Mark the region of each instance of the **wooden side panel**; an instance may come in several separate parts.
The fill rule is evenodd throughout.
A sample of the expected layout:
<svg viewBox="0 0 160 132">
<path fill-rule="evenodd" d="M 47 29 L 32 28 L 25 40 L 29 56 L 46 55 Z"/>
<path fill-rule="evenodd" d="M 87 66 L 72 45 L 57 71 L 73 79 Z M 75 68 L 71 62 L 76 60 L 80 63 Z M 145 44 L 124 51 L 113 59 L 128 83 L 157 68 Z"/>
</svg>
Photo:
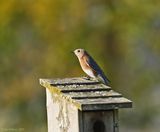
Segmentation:
<svg viewBox="0 0 160 132">
<path fill-rule="evenodd" d="M 119 120 L 118 113 L 118 109 L 115 109 L 113 110 L 114 114 L 114 118 L 113 116 L 114 122 L 114 132 L 119 132 Z"/>
<path fill-rule="evenodd" d="M 114 132 L 114 126 L 113 111 L 97 111 L 83 112 L 79 111 L 79 118 L 80 132 Z"/>
<path fill-rule="evenodd" d="M 55 116 L 59 114 L 58 113 L 59 109 L 58 104 L 54 104 L 52 98 L 50 91 L 47 89 L 46 90 L 46 97 L 47 99 L 46 100 L 47 114 L 48 130 L 48 132 L 60 132 L 58 125 L 58 123 L 56 119 L 57 116 Z"/>
<path fill-rule="evenodd" d="M 68 108 L 69 112 L 68 113 L 69 119 L 70 125 L 69 123 L 69 128 L 67 132 L 79 132 L 79 128 L 78 117 L 78 109 L 75 107 L 71 105 L 67 105 L 70 106 Z"/>
<path fill-rule="evenodd" d="M 58 104 L 53 103 L 52 97 L 50 92 L 47 88 L 46 90 L 46 95 L 47 101 L 46 99 L 47 114 L 48 129 L 48 132 L 60 132 L 60 130 L 58 126 L 58 120 L 57 122 L 56 118 L 58 114 L 59 109 Z"/>
<path fill-rule="evenodd" d="M 68 103 L 64 100 L 58 100 L 58 101 L 53 97 L 48 89 L 46 89 L 47 99 L 47 114 L 48 128 L 48 132 L 79 132 L 78 116 L 78 112 L 77 108 Z"/>
</svg>

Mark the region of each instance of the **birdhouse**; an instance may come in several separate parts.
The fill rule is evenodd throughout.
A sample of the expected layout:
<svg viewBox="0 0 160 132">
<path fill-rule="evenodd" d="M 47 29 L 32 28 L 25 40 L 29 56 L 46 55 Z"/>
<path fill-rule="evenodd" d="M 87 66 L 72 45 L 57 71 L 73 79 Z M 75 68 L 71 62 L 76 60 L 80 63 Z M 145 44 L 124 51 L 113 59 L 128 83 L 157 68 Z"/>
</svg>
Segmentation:
<svg viewBox="0 0 160 132">
<path fill-rule="evenodd" d="M 118 110 L 121 108 L 132 108 L 132 102 L 113 90 L 110 87 L 100 83 L 100 82 L 93 80 L 89 80 L 84 77 L 80 78 L 73 78 L 57 79 L 51 80 L 53 79 L 40 79 L 40 84 L 46 88 L 46 94 L 47 112 L 48 128 L 48 132 L 118 132 Z"/>
</svg>

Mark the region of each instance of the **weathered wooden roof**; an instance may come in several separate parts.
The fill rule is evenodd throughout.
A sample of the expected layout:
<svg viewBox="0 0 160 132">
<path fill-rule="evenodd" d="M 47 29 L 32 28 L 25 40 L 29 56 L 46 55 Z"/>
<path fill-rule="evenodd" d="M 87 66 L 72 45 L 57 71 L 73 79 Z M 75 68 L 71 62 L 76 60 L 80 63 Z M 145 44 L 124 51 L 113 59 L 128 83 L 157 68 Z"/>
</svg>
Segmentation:
<svg viewBox="0 0 160 132">
<path fill-rule="evenodd" d="M 83 77 L 84 78 L 75 78 L 55 79 L 40 79 L 40 84 L 46 88 L 48 88 L 52 94 L 59 98 L 64 99 L 68 101 L 74 105 L 79 109 L 83 111 L 96 110 L 107 110 L 121 108 L 128 108 L 132 107 L 132 101 L 129 100 L 125 98 L 120 94 L 112 90 L 111 87 L 105 85 L 100 83 L 97 81 L 89 80 Z"/>
</svg>

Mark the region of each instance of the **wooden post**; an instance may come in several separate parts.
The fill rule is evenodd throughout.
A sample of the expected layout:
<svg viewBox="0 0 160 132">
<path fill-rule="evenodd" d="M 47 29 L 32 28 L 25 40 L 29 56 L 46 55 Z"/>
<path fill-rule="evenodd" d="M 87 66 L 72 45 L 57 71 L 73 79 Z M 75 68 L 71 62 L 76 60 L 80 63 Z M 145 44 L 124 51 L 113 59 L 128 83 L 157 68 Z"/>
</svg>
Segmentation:
<svg viewBox="0 0 160 132">
<path fill-rule="evenodd" d="M 85 79 L 87 78 L 67 78 L 63 79 L 40 79 L 40 84 L 46 88 L 47 108 L 48 131 L 49 132 L 119 132 L 118 116 L 118 112 L 119 108 L 128 108 L 132 107 L 132 102 L 124 97 L 120 94 L 112 90 L 111 88 L 96 81 Z"/>
</svg>

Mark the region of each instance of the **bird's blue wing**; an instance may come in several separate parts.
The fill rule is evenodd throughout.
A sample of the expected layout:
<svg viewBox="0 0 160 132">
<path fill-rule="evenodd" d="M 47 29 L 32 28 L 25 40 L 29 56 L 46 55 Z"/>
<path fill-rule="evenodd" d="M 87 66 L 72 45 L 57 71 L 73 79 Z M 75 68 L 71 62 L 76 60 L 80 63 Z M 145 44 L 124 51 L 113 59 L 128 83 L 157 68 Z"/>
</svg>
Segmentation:
<svg viewBox="0 0 160 132">
<path fill-rule="evenodd" d="M 86 60 L 88 64 L 97 74 L 97 76 L 103 83 L 108 84 L 110 81 L 109 80 L 105 75 L 101 69 L 91 56 L 88 55 L 88 56 Z"/>
</svg>

